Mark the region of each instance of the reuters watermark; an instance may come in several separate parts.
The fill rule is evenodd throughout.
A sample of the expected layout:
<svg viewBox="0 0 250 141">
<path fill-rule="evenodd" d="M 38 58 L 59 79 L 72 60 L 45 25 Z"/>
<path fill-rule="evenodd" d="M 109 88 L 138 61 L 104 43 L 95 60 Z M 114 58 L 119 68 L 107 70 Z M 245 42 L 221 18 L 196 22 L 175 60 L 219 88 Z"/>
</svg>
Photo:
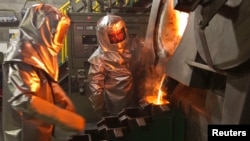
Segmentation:
<svg viewBox="0 0 250 141">
<path fill-rule="evenodd" d="M 250 141 L 250 125 L 226 125 L 220 124 L 222 125 L 208 125 L 208 141 L 215 141 L 220 139 L 220 140 L 225 138 L 229 139 L 230 138 L 235 139 L 239 139 L 241 141 Z"/>
</svg>

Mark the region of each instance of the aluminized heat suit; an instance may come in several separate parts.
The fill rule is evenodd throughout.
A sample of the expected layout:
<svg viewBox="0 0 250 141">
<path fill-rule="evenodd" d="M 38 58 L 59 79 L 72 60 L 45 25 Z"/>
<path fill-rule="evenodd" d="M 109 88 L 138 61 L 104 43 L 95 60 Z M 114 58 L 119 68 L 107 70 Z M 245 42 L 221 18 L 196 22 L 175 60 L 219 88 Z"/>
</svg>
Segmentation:
<svg viewBox="0 0 250 141">
<path fill-rule="evenodd" d="M 134 88 L 134 77 L 136 66 L 138 62 L 139 54 L 139 50 L 142 45 L 137 38 L 129 38 L 128 32 L 125 24 L 123 20 L 120 16 L 112 15 L 113 14 L 108 14 L 101 18 L 97 23 L 97 38 L 99 42 L 99 47 L 92 55 L 89 59 L 90 65 L 89 73 L 88 75 L 90 88 L 93 94 L 90 96 L 90 100 L 95 111 L 101 116 L 114 115 L 120 112 L 124 108 L 136 106 L 138 103 L 139 96 L 135 93 Z"/>
<path fill-rule="evenodd" d="M 46 4 L 37 4 L 29 8 L 22 21 L 19 26 L 21 34 L 20 40 L 12 43 L 9 47 L 5 56 L 3 66 L 5 90 L 3 96 L 3 127 L 4 141 L 51 141 L 53 137 L 53 133 L 54 125 L 61 127 L 68 131 L 77 131 L 75 127 L 69 128 L 67 124 L 73 125 L 73 124 L 82 126 L 78 130 L 82 129 L 84 125 L 84 120 L 77 116 L 74 112 L 75 108 L 71 101 L 57 82 L 59 67 L 57 55 L 62 47 L 65 35 L 70 24 L 70 20 L 67 16 L 60 13 L 57 9 L 50 5 Z M 75 120 L 71 118 L 67 119 L 66 117 L 75 117 L 76 115 L 78 124 L 74 124 Z M 67 120 L 73 121 L 71 123 Z"/>
</svg>

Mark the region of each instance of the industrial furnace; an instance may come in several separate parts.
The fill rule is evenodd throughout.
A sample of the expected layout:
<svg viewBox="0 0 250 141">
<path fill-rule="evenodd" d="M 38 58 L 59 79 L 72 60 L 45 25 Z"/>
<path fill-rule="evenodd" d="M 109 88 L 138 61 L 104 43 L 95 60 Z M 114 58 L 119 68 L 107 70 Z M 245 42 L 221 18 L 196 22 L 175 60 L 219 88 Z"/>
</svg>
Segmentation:
<svg viewBox="0 0 250 141">
<path fill-rule="evenodd" d="M 68 53 L 69 61 L 68 59 L 69 84 L 68 82 L 69 88 L 68 92 L 70 97 L 76 105 L 77 112 L 84 116 L 88 122 L 96 122 L 99 120 L 92 108 L 90 102 L 88 98 L 90 94 L 90 91 L 87 79 L 89 66 L 88 59 L 98 46 L 98 41 L 96 35 L 96 29 L 95 29 L 97 22 L 102 16 L 106 15 L 106 13 L 70 13 L 68 14 L 71 19 L 71 26 L 69 31 L 68 46 Z M 139 39 L 143 42 L 148 23 L 149 14 L 136 14 L 128 13 L 120 14 L 116 14 L 120 16 L 124 19 L 125 23 L 126 22 L 129 34 L 131 37 L 135 37 Z"/>
<path fill-rule="evenodd" d="M 188 141 L 209 141 L 209 136 L 211 132 L 208 128 L 208 125 L 221 125 L 222 127 L 227 124 L 232 124 L 236 125 L 245 124 L 249 125 L 250 121 L 249 106 L 249 79 L 249 50 L 249 22 L 249 8 L 250 2 L 247 0 L 241 0 L 237 1 L 231 0 L 196 0 L 190 1 L 180 0 L 176 0 L 174 5 L 176 10 L 187 12 L 189 15 L 187 26 L 179 44 L 174 53 L 167 62 L 166 68 L 166 72 L 168 76 L 179 82 L 172 95 L 177 103 L 181 103 L 183 111 L 185 111 L 186 123 L 186 135 L 185 139 Z"/>
</svg>

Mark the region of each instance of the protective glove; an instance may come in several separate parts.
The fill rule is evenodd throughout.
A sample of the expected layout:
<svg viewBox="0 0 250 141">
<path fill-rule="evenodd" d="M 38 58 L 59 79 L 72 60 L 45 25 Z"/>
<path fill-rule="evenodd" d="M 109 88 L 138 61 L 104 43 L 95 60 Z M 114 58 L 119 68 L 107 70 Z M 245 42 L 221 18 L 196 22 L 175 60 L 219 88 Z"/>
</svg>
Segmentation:
<svg viewBox="0 0 250 141">
<path fill-rule="evenodd" d="M 97 95 L 93 95 L 89 97 L 90 102 L 91 101 L 93 109 L 95 110 L 98 115 L 98 116 L 103 117 L 103 116 L 107 116 L 109 115 L 105 105 L 104 98 L 103 94 L 99 94 Z"/>
<path fill-rule="evenodd" d="M 59 84 L 55 82 L 51 82 L 52 87 L 53 89 L 53 91 L 55 98 L 56 105 L 57 103 L 60 107 L 70 111 L 75 112 L 75 110 L 76 112 L 75 107 L 72 101 L 71 100 L 66 94 Z"/>
</svg>

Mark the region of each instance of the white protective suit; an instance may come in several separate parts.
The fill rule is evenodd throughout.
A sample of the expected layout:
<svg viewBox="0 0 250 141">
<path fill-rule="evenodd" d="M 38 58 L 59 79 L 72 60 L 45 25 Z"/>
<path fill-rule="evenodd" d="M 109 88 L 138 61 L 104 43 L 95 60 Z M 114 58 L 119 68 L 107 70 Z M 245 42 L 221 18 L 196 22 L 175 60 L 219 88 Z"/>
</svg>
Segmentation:
<svg viewBox="0 0 250 141">
<path fill-rule="evenodd" d="M 136 91 L 134 85 L 136 73 L 140 73 L 136 71 L 136 66 L 138 62 L 139 56 L 139 51 L 142 46 L 141 42 L 135 38 L 130 38 L 128 33 L 127 28 L 123 20 L 120 16 L 112 15 L 113 14 L 108 14 L 101 18 L 97 23 L 97 38 L 99 42 L 99 47 L 92 55 L 89 59 L 90 65 L 89 73 L 88 75 L 90 88 L 93 94 L 90 96 L 90 100 L 95 111 L 101 116 L 114 115 L 118 113 L 123 110 L 123 108 L 138 106 L 138 101 L 140 98 L 139 94 Z"/>
<path fill-rule="evenodd" d="M 75 109 L 73 104 L 59 85 L 57 81 L 59 68 L 58 59 L 57 55 L 62 47 L 64 38 L 70 24 L 70 19 L 52 6 L 47 4 L 37 4 L 28 9 L 19 26 L 21 35 L 20 40 L 12 43 L 8 49 L 3 62 L 4 85 L 3 102 L 3 131 L 4 141 L 51 141 L 54 127 L 54 125 L 57 125 L 68 131 L 82 131 L 85 122 L 82 117 L 74 113 Z"/>
</svg>

